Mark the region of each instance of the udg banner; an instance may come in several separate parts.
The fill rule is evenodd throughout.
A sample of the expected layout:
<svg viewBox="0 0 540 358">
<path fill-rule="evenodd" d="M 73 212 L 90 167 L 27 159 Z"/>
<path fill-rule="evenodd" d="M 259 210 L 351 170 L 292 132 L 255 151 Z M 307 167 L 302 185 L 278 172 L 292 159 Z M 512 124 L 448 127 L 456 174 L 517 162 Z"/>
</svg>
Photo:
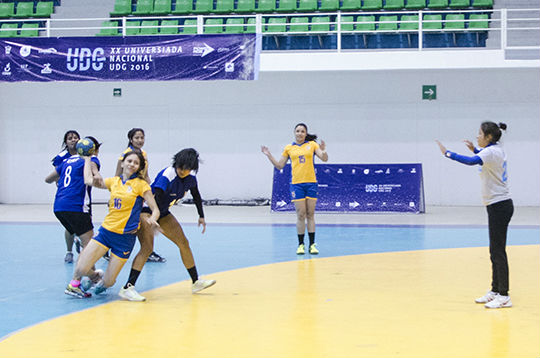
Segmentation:
<svg viewBox="0 0 540 358">
<path fill-rule="evenodd" d="M 256 80 L 258 76 L 260 48 L 260 35 L 252 34 L 241 34 L 237 35 L 199 35 L 163 36 L 94 37 L 24 38 L 0 39 L 0 81 L 10 82 L 23 81 L 107 81 L 188 80 Z"/>
<path fill-rule="evenodd" d="M 316 164 L 315 168 L 318 182 L 318 198 L 315 210 L 326 211 L 351 212 L 401 212 L 424 213 L 425 209 L 422 168 L 422 164 Z M 281 170 L 274 169 L 274 175 L 271 207 L 272 211 L 290 211 L 295 210 L 291 198 L 289 186 L 291 181 L 291 167 L 289 163 Z"/>
</svg>

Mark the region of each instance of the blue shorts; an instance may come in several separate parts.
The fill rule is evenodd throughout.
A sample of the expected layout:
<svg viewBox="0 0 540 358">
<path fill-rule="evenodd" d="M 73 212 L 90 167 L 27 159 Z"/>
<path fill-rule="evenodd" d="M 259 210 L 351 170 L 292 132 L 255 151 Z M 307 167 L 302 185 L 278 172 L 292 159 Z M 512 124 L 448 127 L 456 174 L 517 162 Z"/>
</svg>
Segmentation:
<svg viewBox="0 0 540 358">
<path fill-rule="evenodd" d="M 290 184 L 291 197 L 293 202 L 306 199 L 317 199 L 317 193 L 318 183 L 299 183 L 297 184 Z"/>
<path fill-rule="evenodd" d="M 98 235 L 92 239 L 109 249 L 111 249 L 111 253 L 121 259 L 127 260 L 129 257 L 132 251 L 136 241 L 136 234 L 120 234 L 112 232 L 100 227 Z"/>
</svg>

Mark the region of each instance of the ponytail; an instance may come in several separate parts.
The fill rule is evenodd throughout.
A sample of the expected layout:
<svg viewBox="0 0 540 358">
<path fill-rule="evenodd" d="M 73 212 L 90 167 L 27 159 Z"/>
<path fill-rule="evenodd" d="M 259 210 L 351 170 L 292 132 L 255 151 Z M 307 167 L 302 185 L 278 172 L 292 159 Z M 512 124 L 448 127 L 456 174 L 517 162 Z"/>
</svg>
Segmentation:
<svg viewBox="0 0 540 358">
<path fill-rule="evenodd" d="M 305 140 L 306 142 L 313 141 L 317 141 L 315 140 L 319 137 L 315 134 L 312 134 L 308 133 L 308 129 L 306 124 L 303 123 L 299 123 L 295 126 L 295 130 L 298 126 L 303 126 L 306 130 L 306 136 Z"/>
</svg>

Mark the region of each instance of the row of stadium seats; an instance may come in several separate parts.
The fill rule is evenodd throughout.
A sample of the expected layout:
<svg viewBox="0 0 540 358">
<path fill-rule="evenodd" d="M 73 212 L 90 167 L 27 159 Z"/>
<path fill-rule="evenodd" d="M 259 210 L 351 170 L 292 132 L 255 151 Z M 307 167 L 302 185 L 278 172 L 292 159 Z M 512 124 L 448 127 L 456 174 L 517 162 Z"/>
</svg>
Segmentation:
<svg viewBox="0 0 540 358">
<path fill-rule="evenodd" d="M 2 23 L 0 26 L 1 31 L 0 32 L 0 37 L 33 37 L 38 36 L 38 28 L 41 28 L 40 23 L 36 22 L 27 22 L 23 23 L 13 22 L 8 23 Z"/>
<path fill-rule="evenodd" d="M 153 15 L 166 15 L 171 14 L 175 15 L 192 14 L 225 13 L 250 13 L 259 12 L 263 13 L 280 12 L 289 12 L 334 11 L 339 10 L 354 11 L 358 10 L 369 11 L 393 10 L 451 9 L 482 8 L 493 8 L 493 0 L 383 0 L 256 0 L 174 0 L 148 0 L 138 0 L 134 3 L 130 0 L 116 0 L 113 12 L 109 13 L 112 17 L 134 15 L 138 16 Z"/>
<path fill-rule="evenodd" d="M 350 32 L 391 31 L 404 30 L 413 32 L 419 29 L 419 15 L 385 16 L 361 15 L 356 16 L 346 15 L 341 17 L 341 32 Z M 266 21 L 263 17 L 262 32 L 267 33 L 310 32 L 326 33 L 337 30 L 336 16 L 309 16 L 298 17 L 269 17 Z M 174 20 L 149 20 L 137 21 L 131 20 L 126 22 L 126 35 L 130 36 L 137 35 L 150 35 L 193 34 L 197 33 L 197 19 Z M 471 14 L 467 17 L 463 14 L 447 14 L 443 22 L 442 15 L 424 15 L 422 27 L 426 31 L 448 29 L 455 30 L 484 31 L 488 29 L 489 18 L 487 14 Z M 224 18 L 209 18 L 204 21 L 203 33 L 207 34 L 230 33 L 255 33 L 255 17 L 250 17 L 246 19 L 238 17 Z M 117 36 L 122 34 L 120 21 L 104 21 L 98 36 Z"/>
<path fill-rule="evenodd" d="M 53 1 L 20 1 L 16 3 L 14 2 L 4 2 L 0 3 L 0 18 L 20 18 L 43 17 L 43 18 L 50 17 L 54 10 L 54 5 Z"/>
</svg>

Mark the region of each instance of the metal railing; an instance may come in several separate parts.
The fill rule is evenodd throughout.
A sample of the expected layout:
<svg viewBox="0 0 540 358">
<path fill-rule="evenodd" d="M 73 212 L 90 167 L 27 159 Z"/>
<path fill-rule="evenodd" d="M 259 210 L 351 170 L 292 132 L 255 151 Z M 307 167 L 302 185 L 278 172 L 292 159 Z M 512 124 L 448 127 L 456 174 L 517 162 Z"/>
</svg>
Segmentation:
<svg viewBox="0 0 540 358">
<path fill-rule="evenodd" d="M 441 10 L 357 12 L 318 12 L 238 15 L 211 15 L 122 17 L 67 19 L 31 19 L 1 20 L 1 24 L 26 22 L 39 23 L 38 31 L 44 36 L 75 36 L 74 32 L 84 30 L 95 35 L 106 30 L 118 30 L 118 35 L 129 36 L 132 31 L 137 35 L 163 35 L 163 29 L 178 28 L 180 34 L 185 33 L 202 34 L 233 33 L 232 29 L 242 28 L 241 33 L 250 32 L 260 33 L 264 36 L 294 36 L 299 35 L 336 36 L 336 47 L 330 50 L 342 51 L 342 39 L 347 35 L 403 34 L 417 38 L 418 44 L 416 48 L 420 51 L 424 49 L 424 35 L 436 33 L 470 33 L 489 32 L 489 37 L 500 37 L 499 43 L 491 44 L 490 48 L 496 48 L 504 50 L 540 50 L 540 9 L 485 9 L 483 10 Z M 513 33 L 526 33 L 529 40 L 518 45 L 509 44 L 509 39 Z M 314 17 L 327 17 L 329 21 L 316 23 L 308 21 Z M 161 25 L 161 20 L 178 20 L 178 25 Z M 328 26 L 327 30 L 317 31 L 309 30 L 309 26 Z M 227 19 L 241 18 L 244 24 L 229 24 Z M 465 19 L 447 19 L 447 15 L 462 14 Z M 470 19 L 471 15 L 486 14 L 488 19 Z M 223 24 L 208 24 L 209 19 L 223 19 Z M 308 22 L 291 22 L 292 18 L 307 17 Z M 417 16 L 417 20 L 401 20 L 404 15 Z M 103 26 L 105 21 L 117 21 L 117 26 Z M 271 23 L 273 18 L 285 19 L 284 23 Z M 380 16 L 396 16 L 396 21 L 385 18 L 381 21 Z M 441 20 L 430 19 L 428 15 L 441 15 Z M 373 21 L 361 21 L 366 16 L 373 16 Z M 143 22 L 157 20 L 158 24 L 148 25 Z M 296 31 L 301 26 L 308 27 L 308 31 Z M 0 28 L 0 32 L 13 31 L 13 29 Z M 27 30 L 17 29 L 21 35 Z M 441 24 L 434 29 L 430 24 Z M 135 24 L 138 20 L 143 24 Z M 73 25 L 73 23 L 86 25 Z"/>
</svg>

